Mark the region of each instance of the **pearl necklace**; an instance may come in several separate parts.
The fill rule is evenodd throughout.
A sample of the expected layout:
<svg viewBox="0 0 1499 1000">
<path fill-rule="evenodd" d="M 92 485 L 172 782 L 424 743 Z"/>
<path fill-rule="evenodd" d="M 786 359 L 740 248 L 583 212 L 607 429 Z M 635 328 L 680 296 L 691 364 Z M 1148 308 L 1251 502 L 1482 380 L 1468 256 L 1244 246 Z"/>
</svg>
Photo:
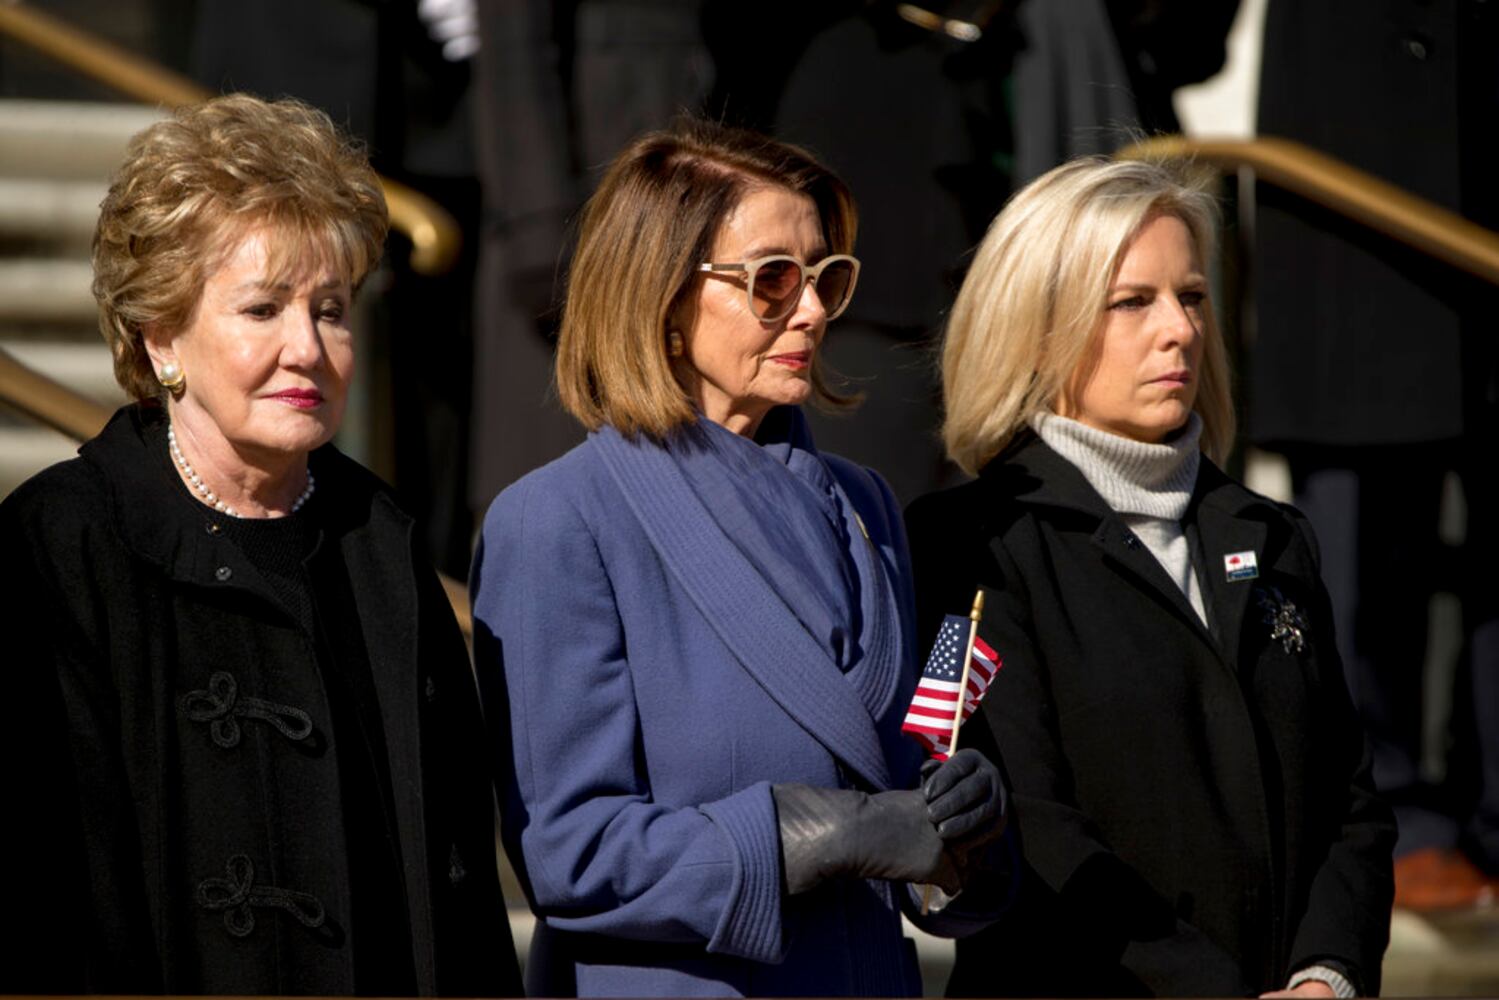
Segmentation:
<svg viewBox="0 0 1499 1000">
<path fill-rule="evenodd" d="M 204 482 L 202 478 L 186 460 L 178 444 L 173 427 L 169 424 L 167 435 L 170 453 L 175 463 L 191 487 L 199 494 L 202 499 L 216 510 L 229 516 L 239 518 L 244 517 L 234 509 L 223 502 Z M 313 494 L 315 487 L 315 480 L 309 468 L 307 472 L 307 486 L 291 505 L 290 512 L 295 514 Z"/>
</svg>

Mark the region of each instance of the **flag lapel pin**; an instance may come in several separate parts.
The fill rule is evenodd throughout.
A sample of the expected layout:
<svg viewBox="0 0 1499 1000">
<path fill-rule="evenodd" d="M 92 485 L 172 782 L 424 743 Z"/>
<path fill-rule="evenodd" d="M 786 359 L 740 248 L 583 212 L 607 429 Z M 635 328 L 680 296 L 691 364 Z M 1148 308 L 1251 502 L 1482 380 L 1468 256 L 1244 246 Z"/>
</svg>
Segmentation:
<svg viewBox="0 0 1499 1000">
<path fill-rule="evenodd" d="M 1259 576 L 1256 553 L 1251 550 L 1228 554 L 1224 557 L 1226 580 L 1230 582 L 1253 579 Z"/>
</svg>

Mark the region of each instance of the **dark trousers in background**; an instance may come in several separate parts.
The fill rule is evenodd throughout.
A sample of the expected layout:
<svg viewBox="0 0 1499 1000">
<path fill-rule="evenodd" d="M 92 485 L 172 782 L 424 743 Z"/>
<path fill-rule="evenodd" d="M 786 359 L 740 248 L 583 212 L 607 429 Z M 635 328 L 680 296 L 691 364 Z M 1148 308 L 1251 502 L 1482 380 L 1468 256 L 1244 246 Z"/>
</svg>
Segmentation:
<svg viewBox="0 0 1499 1000">
<path fill-rule="evenodd" d="M 1499 530 L 1491 515 L 1499 495 L 1492 461 L 1470 443 L 1456 441 L 1440 444 L 1343 448 L 1301 446 L 1289 451 L 1296 503 L 1316 529 L 1349 691 L 1368 733 L 1377 785 L 1395 809 L 1400 829 L 1397 855 L 1424 848 L 1461 846 L 1490 871 L 1499 870 L 1499 604 L 1494 565 L 1499 558 Z M 1436 782 L 1423 771 L 1423 727 L 1431 597 L 1442 590 L 1457 594 L 1462 608 L 1462 647 L 1454 674 L 1445 781 Z M 1467 507 L 1465 541 L 1459 548 L 1444 545 L 1438 533 L 1444 482 L 1449 470 L 1458 474 Z"/>
</svg>

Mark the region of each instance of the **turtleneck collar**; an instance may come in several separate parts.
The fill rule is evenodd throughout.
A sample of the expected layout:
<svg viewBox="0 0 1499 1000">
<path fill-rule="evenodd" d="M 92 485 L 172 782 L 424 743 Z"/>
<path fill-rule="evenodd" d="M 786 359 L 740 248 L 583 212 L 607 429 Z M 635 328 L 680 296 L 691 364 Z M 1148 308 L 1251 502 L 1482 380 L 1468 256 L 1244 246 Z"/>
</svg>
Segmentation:
<svg viewBox="0 0 1499 1000">
<path fill-rule="evenodd" d="M 1202 425 L 1196 412 L 1175 436 L 1160 444 L 1144 443 L 1103 431 L 1053 413 L 1043 412 L 1032 418 L 1031 425 L 1043 442 L 1076 467 L 1116 514 L 1145 516 L 1179 521 L 1185 513 L 1196 482 L 1200 461 L 1199 441 Z"/>
</svg>

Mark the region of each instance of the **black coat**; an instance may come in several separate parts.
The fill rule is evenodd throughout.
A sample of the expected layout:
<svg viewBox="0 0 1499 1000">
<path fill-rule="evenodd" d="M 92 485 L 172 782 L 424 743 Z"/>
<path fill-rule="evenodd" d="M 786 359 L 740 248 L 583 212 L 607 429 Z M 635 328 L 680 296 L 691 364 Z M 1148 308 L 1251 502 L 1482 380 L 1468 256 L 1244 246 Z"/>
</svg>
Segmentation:
<svg viewBox="0 0 1499 1000">
<path fill-rule="evenodd" d="M 1249 438 L 1265 445 L 1365 446 L 1437 442 L 1493 426 L 1499 395 L 1493 328 L 1496 294 L 1493 287 L 1263 182 L 1257 186 L 1254 267 L 1256 332 L 1248 354 Z M 1499 228 L 1499 187 L 1492 174 L 1499 151 L 1499 9 L 1484 0 L 1270 0 L 1266 11 L 1258 123 L 1259 134 L 1297 140 L 1491 228 Z"/>
<path fill-rule="evenodd" d="M 569 229 L 605 166 L 628 142 L 647 130 L 665 127 L 678 112 L 699 109 L 711 83 L 712 68 L 699 34 L 699 20 L 720 8 L 746 26 L 760 18 L 740 18 L 738 9 L 691 0 L 520 0 L 477 4 L 482 43 L 474 64 L 475 135 L 484 205 L 477 280 L 471 506 L 482 512 L 501 489 L 583 441 L 583 429 L 559 405 L 552 384 L 560 275 L 569 254 Z"/>
<path fill-rule="evenodd" d="M 7 868 L 0 931 L 0 992 L 343 994 L 355 991 L 355 967 L 408 967 L 421 994 L 517 995 L 519 982 L 495 866 L 493 800 L 474 682 L 455 622 L 434 575 L 413 549 L 413 526 L 376 479 L 329 447 L 311 456 L 318 490 L 301 516 L 317 518 L 322 542 L 306 563 L 345 571 L 369 665 L 366 697 L 355 699 L 376 767 L 389 779 L 385 801 L 351 822 L 340 795 L 340 745 L 314 651 L 316 642 L 277 601 L 274 590 L 201 506 L 174 480 L 160 415 L 128 406 L 75 459 L 43 471 L 0 504 L 0 616 L 6 636 L 7 707 L 0 752 L 7 815 L 0 841 Z M 388 891 L 410 922 L 410 961 L 371 954 L 350 874 L 351 854 L 382 838 L 397 859 Z"/>
<path fill-rule="evenodd" d="M 1391 903 L 1392 816 L 1372 793 L 1366 751 L 1344 687 L 1314 543 L 1300 515 L 1242 488 L 1204 460 L 1184 525 L 1200 561 L 1202 592 L 1213 627 L 1207 630 L 1154 557 L 1069 463 L 1030 434 L 971 483 L 918 500 L 908 511 L 923 637 L 932 636 L 943 613 L 965 613 L 979 585 L 988 599 L 980 631 L 1004 662 L 963 742 L 999 754 L 1011 782 L 1028 875 L 1016 906 L 997 926 L 961 943 L 950 992 L 960 995 L 1245 995 L 1285 986 L 1288 972 L 1324 959 L 1340 965 L 1369 993 L 1377 991 Z M 1293 607 L 1304 617 L 1301 650 L 1272 639 L 1267 613 Z M 1227 582 L 1224 556 L 1249 551 L 1258 554 L 1259 578 Z"/>
</svg>

